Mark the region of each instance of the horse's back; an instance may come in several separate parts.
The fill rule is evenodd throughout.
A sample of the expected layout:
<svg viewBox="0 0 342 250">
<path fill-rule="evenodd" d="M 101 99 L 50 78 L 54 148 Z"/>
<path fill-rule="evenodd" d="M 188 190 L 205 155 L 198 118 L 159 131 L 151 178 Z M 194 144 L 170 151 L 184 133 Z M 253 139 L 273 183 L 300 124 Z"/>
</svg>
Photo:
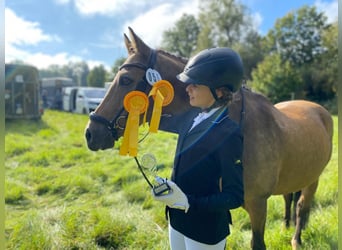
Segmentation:
<svg viewBox="0 0 342 250">
<path fill-rule="evenodd" d="M 325 108 L 318 104 L 313 102 L 302 100 L 296 100 L 292 101 L 288 101 L 282 102 L 275 104 L 275 107 L 283 113 L 291 117 L 298 116 L 307 117 L 305 116 L 310 116 L 311 118 L 315 118 L 321 121 L 324 125 L 325 126 L 328 133 L 332 133 L 333 125 L 333 123 L 332 118 L 330 114 Z"/>
<path fill-rule="evenodd" d="M 292 101 L 287 101 L 278 103 L 274 105 L 278 110 L 288 118 L 298 123 L 302 123 L 307 126 L 312 125 L 317 129 L 321 129 L 327 133 L 327 139 L 331 141 L 333 134 L 333 122 L 331 114 L 323 107 L 316 103 L 308 101 L 300 100 L 296 100 Z"/>
</svg>

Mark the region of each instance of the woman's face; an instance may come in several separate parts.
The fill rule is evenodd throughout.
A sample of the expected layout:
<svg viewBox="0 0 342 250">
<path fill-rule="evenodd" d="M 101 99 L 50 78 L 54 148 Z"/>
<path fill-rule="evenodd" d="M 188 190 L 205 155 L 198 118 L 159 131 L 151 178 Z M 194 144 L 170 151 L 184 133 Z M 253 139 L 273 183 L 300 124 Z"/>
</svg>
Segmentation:
<svg viewBox="0 0 342 250">
<path fill-rule="evenodd" d="M 205 109 L 210 107 L 214 104 L 215 100 L 208 86 L 196 84 L 189 84 L 186 88 L 186 90 L 189 96 L 190 100 L 190 105 L 194 107 L 198 107 L 202 109 Z"/>
</svg>

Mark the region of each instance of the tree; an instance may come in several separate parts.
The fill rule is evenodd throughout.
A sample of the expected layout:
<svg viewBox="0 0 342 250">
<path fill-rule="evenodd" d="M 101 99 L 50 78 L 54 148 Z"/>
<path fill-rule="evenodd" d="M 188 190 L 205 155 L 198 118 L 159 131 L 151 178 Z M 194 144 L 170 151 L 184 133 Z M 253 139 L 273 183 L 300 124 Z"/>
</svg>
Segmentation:
<svg viewBox="0 0 342 250">
<path fill-rule="evenodd" d="M 29 64 L 20 59 L 16 59 L 11 61 L 10 60 L 9 64 L 20 64 L 18 65 Z"/>
<path fill-rule="evenodd" d="M 337 21 L 331 25 L 324 30 L 322 35 L 323 45 L 326 49 L 327 47 L 326 53 L 322 54 L 322 64 L 325 65 L 325 70 L 327 73 L 327 78 L 326 78 L 329 85 L 331 85 L 331 91 L 333 91 L 335 96 L 337 91 L 338 73 L 338 33 L 339 33 L 338 29 L 338 25 Z"/>
<path fill-rule="evenodd" d="M 209 37 L 211 37 L 211 28 L 209 25 L 203 24 L 202 23 L 202 27 L 200 32 L 198 35 L 197 43 L 197 47 L 196 52 L 198 52 L 204 49 L 209 48 L 215 47 L 213 40 Z"/>
<path fill-rule="evenodd" d="M 174 27 L 164 32 L 162 42 L 162 48 L 179 56 L 186 57 L 190 57 L 192 53 L 196 48 L 197 43 L 197 39 L 199 32 L 199 27 L 196 20 L 193 15 L 182 14 L 184 15 L 176 22 Z"/>
<path fill-rule="evenodd" d="M 114 77 L 116 75 L 119 70 L 120 66 L 124 63 L 126 59 L 125 57 L 120 57 L 122 58 L 117 59 L 111 69 L 111 73 Z M 112 78 L 111 81 L 113 80 Z"/>
<path fill-rule="evenodd" d="M 73 63 L 71 61 L 68 66 L 69 66 L 70 69 L 71 67 L 72 77 L 79 87 L 80 86 L 87 86 L 87 79 L 89 72 L 89 68 L 86 62 L 84 61 L 80 62 Z"/>
<path fill-rule="evenodd" d="M 254 89 L 260 92 L 266 96 L 274 103 L 286 100 L 292 99 L 292 94 L 301 95 L 300 91 L 302 88 L 303 81 L 298 71 L 294 70 L 292 66 L 288 61 L 282 62 L 280 54 L 274 53 L 264 58 L 263 62 L 259 63 L 256 69 L 252 73 L 252 79 L 253 77 L 252 85 Z"/>
<path fill-rule="evenodd" d="M 239 43 L 233 46 L 233 49 L 239 52 L 240 56 L 242 59 L 244 67 L 244 73 L 246 80 L 250 80 L 252 77 L 251 75 L 253 70 L 256 68 L 258 63 L 262 61 L 265 55 L 265 51 L 263 47 L 263 40 L 261 36 L 256 32 L 251 31 L 247 35 L 245 40 L 243 43 Z"/>
<path fill-rule="evenodd" d="M 313 7 L 304 6 L 296 11 L 290 13 L 276 22 L 275 28 L 269 31 L 265 39 L 268 53 L 275 53 L 279 54 L 282 64 L 290 63 L 293 70 L 299 75 L 303 82 L 302 87 L 303 98 L 319 102 L 334 98 L 336 90 L 335 86 L 337 78 L 337 24 L 332 26 L 327 25 L 324 13 L 320 13 Z"/>
<path fill-rule="evenodd" d="M 247 13 L 247 8 L 242 4 L 238 3 L 234 0 L 202 0 L 200 3 L 199 24 L 201 32 L 199 33 L 197 50 L 201 50 L 211 47 L 231 47 L 235 44 L 242 42 L 246 36 L 252 29 L 251 17 Z"/>
<path fill-rule="evenodd" d="M 56 77 L 68 77 L 63 71 L 61 65 L 53 64 L 55 65 L 50 65 L 48 68 L 44 69 L 39 69 L 39 73 L 41 78 Z"/>
<path fill-rule="evenodd" d="M 67 77 L 73 79 L 74 82 L 79 86 L 87 86 L 87 76 L 89 72 L 89 68 L 86 62 L 82 61 L 83 62 L 69 62 L 68 64 L 64 65 L 51 65 L 46 69 L 41 69 L 39 70 L 41 78 L 48 77 Z"/>
<path fill-rule="evenodd" d="M 322 33 L 322 43 L 325 49 L 325 52 L 315 57 L 315 60 L 309 64 L 305 64 L 300 68 L 302 76 L 305 81 L 305 85 L 304 88 L 307 98 L 319 102 L 325 101 L 335 97 L 337 91 L 338 73 L 338 43 L 337 45 L 338 27 L 337 22 L 336 22 L 325 29 Z"/>
<path fill-rule="evenodd" d="M 252 25 L 252 19 L 248 12 L 247 7 L 234 0 L 202 0 L 200 3 L 199 23 L 201 30 L 198 36 L 197 52 L 204 49 L 212 47 L 230 47 L 237 51 L 240 55 L 244 64 L 244 74 L 247 79 L 251 79 L 251 72 L 264 57 L 264 51 L 261 44 L 262 40 L 261 37 Z"/>
<path fill-rule="evenodd" d="M 87 75 L 87 80 L 88 86 L 97 87 L 104 87 L 104 84 L 106 80 L 106 71 L 103 65 L 101 65 L 96 67 L 95 67 L 90 71 L 88 77 Z"/>
<path fill-rule="evenodd" d="M 274 28 L 270 30 L 267 36 L 269 49 L 272 51 L 276 51 L 280 54 L 283 61 L 288 60 L 294 65 L 299 66 L 305 63 L 309 63 L 313 61 L 315 57 L 325 52 L 325 49 L 322 45 L 322 32 L 326 27 L 326 18 L 323 13 L 318 13 L 314 7 L 305 6 L 296 11 L 288 13 L 285 17 L 277 20 Z"/>
</svg>

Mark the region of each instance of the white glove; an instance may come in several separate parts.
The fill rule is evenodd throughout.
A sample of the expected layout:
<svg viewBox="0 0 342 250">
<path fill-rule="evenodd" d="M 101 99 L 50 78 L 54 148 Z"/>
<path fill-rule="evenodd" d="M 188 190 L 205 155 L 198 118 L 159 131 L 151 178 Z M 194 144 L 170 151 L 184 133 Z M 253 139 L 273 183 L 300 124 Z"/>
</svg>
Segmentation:
<svg viewBox="0 0 342 250">
<path fill-rule="evenodd" d="M 188 210 L 190 205 L 189 205 L 187 197 L 177 185 L 173 182 L 169 180 L 161 179 L 168 184 L 171 189 L 167 194 L 164 194 L 156 196 L 152 189 L 152 194 L 153 198 L 157 201 L 160 201 L 164 203 L 169 207 L 184 210 L 186 214 Z"/>
</svg>

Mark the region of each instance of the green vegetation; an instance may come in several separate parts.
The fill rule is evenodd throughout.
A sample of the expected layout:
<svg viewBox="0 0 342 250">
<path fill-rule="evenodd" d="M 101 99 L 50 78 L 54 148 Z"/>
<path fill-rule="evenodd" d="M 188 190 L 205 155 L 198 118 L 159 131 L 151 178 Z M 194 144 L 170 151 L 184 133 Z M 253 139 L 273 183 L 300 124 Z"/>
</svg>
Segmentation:
<svg viewBox="0 0 342 250">
<path fill-rule="evenodd" d="M 92 152 L 87 149 L 84 137 L 84 129 L 88 119 L 87 116 L 47 110 L 40 121 L 6 121 L 5 148 L 6 188 L 5 198 L 6 204 L 6 231 L 7 249 L 159 249 L 168 249 L 167 223 L 164 217 L 164 209 L 162 205 L 152 200 L 149 188 L 139 172 L 133 158 L 118 156 L 117 146 L 111 150 Z M 303 234 L 304 249 L 337 249 L 338 236 L 337 221 L 337 117 L 335 117 L 334 151 L 330 162 L 323 174 L 316 196 L 308 227 Z M 265 239 L 268 249 L 291 249 L 290 240 L 294 230 L 293 226 L 287 231 L 283 225 L 284 202 L 281 196 L 275 196 L 269 200 Z M 158 161 L 159 175 L 169 177 L 171 169 L 177 136 L 159 131 L 158 134 L 151 134 L 140 144 L 139 155 L 146 153 L 154 153 Z M 228 239 L 227 249 L 248 249 L 251 236 L 248 214 L 240 208 L 232 211 L 233 217 L 232 235 Z"/>
<path fill-rule="evenodd" d="M 314 5 L 305 5 L 289 12 L 275 21 L 275 25 L 264 35 L 256 30 L 249 8 L 239 1 L 231 0 L 214 1 L 210 0 L 199 0 L 199 12 L 197 17 L 190 15 L 184 15 L 169 29 L 164 31 L 161 45 L 163 49 L 181 56 L 190 57 L 202 50 L 212 47 L 230 47 L 237 51 L 241 56 L 244 66 L 244 74 L 250 87 L 266 96 L 274 103 L 291 99 L 308 99 L 324 105 L 332 114 L 337 114 L 336 109 L 337 74 L 338 70 L 337 57 L 338 53 L 337 44 L 338 25 L 336 20 L 330 23 L 324 13 L 319 11 Z M 183 32 L 188 30 L 191 26 L 191 32 Z"/>
<path fill-rule="evenodd" d="M 185 14 L 175 21 L 173 26 L 163 32 L 161 43 L 157 47 L 179 56 L 190 58 L 202 50 L 213 47 L 231 47 L 239 53 L 244 65 L 244 73 L 248 86 L 268 97 L 274 103 L 291 99 L 305 99 L 317 102 L 323 105 L 333 114 L 337 114 L 337 82 L 338 62 L 337 58 L 338 52 L 338 24 L 336 19 L 331 23 L 325 13 L 318 9 L 314 4 L 304 5 L 297 9 L 292 10 L 276 20 L 274 26 L 262 34 L 257 29 L 251 10 L 240 1 L 232 0 L 222 0 L 218 1 L 206 0 L 198 0 L 198 15 Z M 111 82 L 126 59 L 126 56 L 115 59 L 109 72 L 101 65 L 90 70 L 87 62 L 70 62 L 66 65 L 52 65 L 39 71 L 41 77 L 51 77 L 62 76 L 72 78 L 79 86 L 104 86 L 104 82 Z M 117 39 L 122 39 L 121 33 L 116 35 Z M 137 33 L 144 42 L 146 38 Z"/>
</svg>

